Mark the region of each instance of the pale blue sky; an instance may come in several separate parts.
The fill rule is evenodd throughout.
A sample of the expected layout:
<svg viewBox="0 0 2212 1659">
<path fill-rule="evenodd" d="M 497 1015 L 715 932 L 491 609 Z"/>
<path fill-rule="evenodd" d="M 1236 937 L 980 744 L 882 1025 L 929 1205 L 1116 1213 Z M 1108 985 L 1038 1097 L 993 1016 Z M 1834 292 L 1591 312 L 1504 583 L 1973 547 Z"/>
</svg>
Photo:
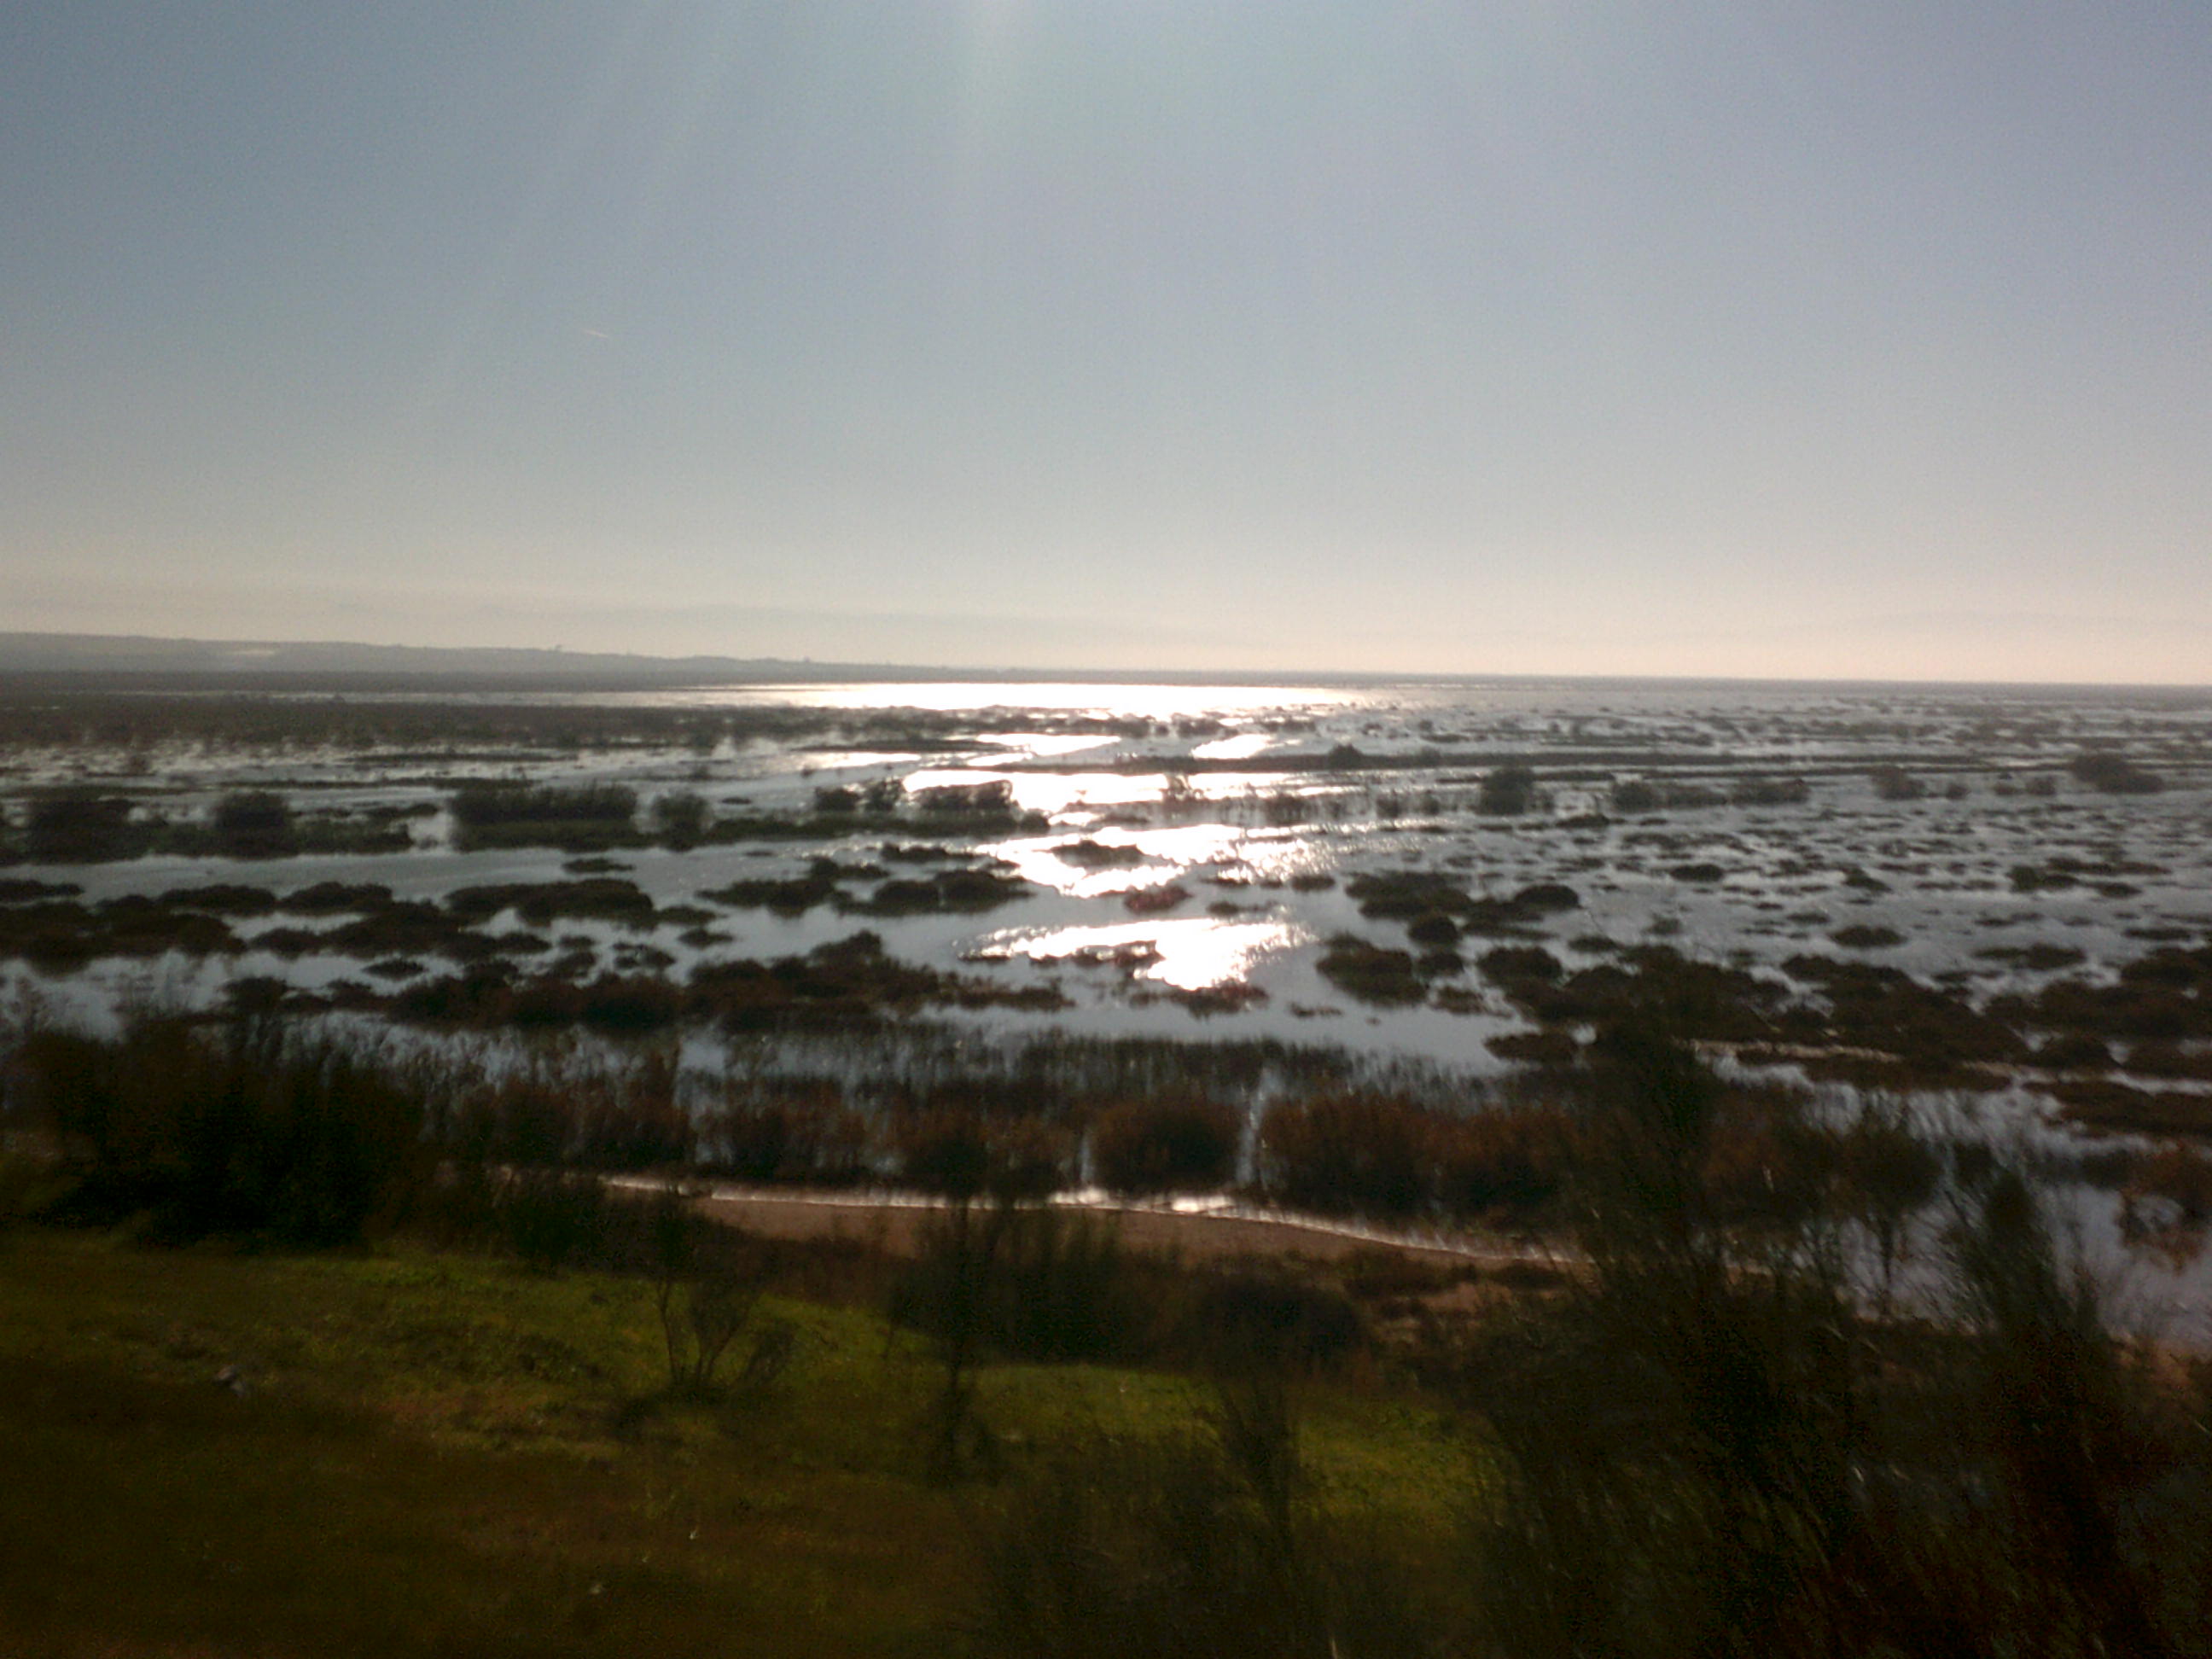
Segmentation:
<svg viewBox="0 0 2212 1659">
<path fill-rule="evenodd" d="M 468 0 L 21 0 L 0 13 L 0 628 L 815 656 L 951 664 L 2212 681 L 2212 5 L 1570 3 L 1570 0 L 1036 0 L 476 4 Z"/>
</svg>

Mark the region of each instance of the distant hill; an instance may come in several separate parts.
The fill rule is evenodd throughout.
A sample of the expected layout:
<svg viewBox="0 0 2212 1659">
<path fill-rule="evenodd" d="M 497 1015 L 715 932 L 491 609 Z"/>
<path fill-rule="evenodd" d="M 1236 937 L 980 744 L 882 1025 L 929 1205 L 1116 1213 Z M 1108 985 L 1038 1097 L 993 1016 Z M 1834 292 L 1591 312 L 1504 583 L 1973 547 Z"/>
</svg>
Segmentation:
<svg viewBox="0 0 2212 1659">
<path fill-rule="evenodd" d="M 51 677 L 268 683 L 304 679 L 441 684 L 492 682 L 520 685 L 659 686 L 701 684 L 952 678 L 953 671 L 783 659 L 700 656 L 679 658 L 523 648 L 418 647 L 330 641 L 201 641 L 140 636 L 0 632 L 0 674 Z M 961 670 L 957 678 L 992 678 L 972 670 Z"/>
<path fill-rule="evenodd" d="M 906 682 L 1361 685 L 1393 682 L 1399 677 L 1338 672 L 951 666 L 697 656 L 672 658 L 527 648 L 398 647 L 334 641 L 204 641 L 143 636 L 0 631 L 0 677 L 84 689 L 95 687 L 286 690 L 328 685 L 349 690 L 569 689 L 652 689 L 693 685 L 857 682 Z M 1468 677 L 1421 677 L 1448 683 Z"/>
</svg>

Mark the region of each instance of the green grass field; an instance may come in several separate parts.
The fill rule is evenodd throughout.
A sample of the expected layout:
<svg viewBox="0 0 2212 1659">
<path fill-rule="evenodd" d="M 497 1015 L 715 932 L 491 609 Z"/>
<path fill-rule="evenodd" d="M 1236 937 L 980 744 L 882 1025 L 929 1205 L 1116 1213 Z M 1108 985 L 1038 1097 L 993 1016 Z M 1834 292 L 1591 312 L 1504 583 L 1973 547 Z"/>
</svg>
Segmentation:
<svg viewBox="0 0 2212 1659">
<path fill-rule="evenodd" d="M 0 1651 L 16 1656 L 838 1655 L 960 1654 L 979 1597 L 979 1547 L 1029 1468 L 1107 1437 L 1143 1441 L 1198 1430 L 1208 1396 L 1190 1377 L 1098 1367 L 998 1366 L 982 1375 L 981 1401 L 1012 1465 L 1005 1480 L 944 1488 L 927 1484 L 916 1429 L 936 1382 L 926 1348 L 866 1311 L 796 1302 L 771 1307 L 802 1332 L 794 1359 L 776 1383 L 706 1405 L 670 1402 L 648 1286 L 593 1273 L 537 1278 L 501 1260 L 392 1246 L 367 1255 L 294 1257 L 148 1250 L 97 1236 L 24 1228 L 0 1239 Z M 1464 1458 L 1434 1413 L 1376 1389 L 1316 1394 L 1304 1443 L 1322 1503 L 1438 1534 L 1468 1495 Z M 216 1380 L 234 1367 L 244 1392 Z"/>
</svg>

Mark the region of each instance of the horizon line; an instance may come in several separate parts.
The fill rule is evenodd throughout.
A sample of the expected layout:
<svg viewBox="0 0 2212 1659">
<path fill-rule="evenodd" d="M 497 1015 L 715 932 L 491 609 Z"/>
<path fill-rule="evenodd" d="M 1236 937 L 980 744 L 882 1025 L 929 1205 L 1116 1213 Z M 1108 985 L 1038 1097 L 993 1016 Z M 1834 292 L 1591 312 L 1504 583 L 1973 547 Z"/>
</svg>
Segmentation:
<svg viewBox="0 0 2212 1659">
<path fill-rule="evenodd" d="M 665 690 L 673 676 L 701 675 L 690 684 L 930 683 L 1230 684 L 1329 687 L 1390 684 L 1582 684 L 1984 690 L 2212 691 L 2212 682 L 1947 678 L 1829 675 L 1803 677 L 1685 672 L 1513 672 L 1431 669 L 1379 670 L 1238 669 L 933 664 L 697 653 L 675 653 L 573 649 L 565 646 L 422 645 L 336 639 L 209 639 L 192 636 L 0 629 L 0 678 L 60 676 L 261 679 L 331 678 L 438 679 L 544 678 L 608 680 L 647 673 Z M 292 652 L 387 654 L 420 658 L 534 659 L 530 669 L 455 665 L 406 669 L 368 664 L 351 666 L 278 662 L 268 659 Z M 139 665 L 101 659 L 103 655 L 161 653 L 201 653 L 209 659 Z M 44 649 L 66 660 L 19 661 Z"/>
</svg>

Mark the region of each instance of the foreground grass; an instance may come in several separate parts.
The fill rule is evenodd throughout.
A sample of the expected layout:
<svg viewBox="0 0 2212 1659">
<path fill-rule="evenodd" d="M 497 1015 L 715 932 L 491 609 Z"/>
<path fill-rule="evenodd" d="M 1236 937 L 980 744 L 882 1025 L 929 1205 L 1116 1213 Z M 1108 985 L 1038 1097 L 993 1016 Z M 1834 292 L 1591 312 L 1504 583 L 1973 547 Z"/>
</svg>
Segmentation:
<svg viewBox="0 0 2212 1659">
<path fill-rule="evenodd" d="M 774 1387 L 703 1405 L 670 1402 L 646 1287 L 598 1274 L 539 1279 L 495 1261 L 400 1247 L 356 1257 L 151 1252 L 94 1236 L 23 1230 L 0 1240 L 0 1431 L 9 1464 L 0 1486 L 0 1652 L 34 1656 L 958 1654 L 977 1599 L 977 1542 L 1006 1503 L 1006 1485 L 931 1487 L 913 1433 L 933 1379 L 913 1341 L 853 1309 L 781 1302 L 770 1310 L 802 1332 L 793 1364 Z M 1007 1367 L 986 1373 L 982 1397 L 1018 1474 L 1100 1436 L 1145 1440 L 1192 1429 L 1205 1396 L 1189 1378 L 1105 1367 Z M 1310 1467 L 1343 1504 L 1417 1523 L 1442 1522 L 1466 1487 L 1431 1417 L 1400 1401 L 1344 1393 L 1319 1399 L 1306 1432 Z"/>
</svg>

